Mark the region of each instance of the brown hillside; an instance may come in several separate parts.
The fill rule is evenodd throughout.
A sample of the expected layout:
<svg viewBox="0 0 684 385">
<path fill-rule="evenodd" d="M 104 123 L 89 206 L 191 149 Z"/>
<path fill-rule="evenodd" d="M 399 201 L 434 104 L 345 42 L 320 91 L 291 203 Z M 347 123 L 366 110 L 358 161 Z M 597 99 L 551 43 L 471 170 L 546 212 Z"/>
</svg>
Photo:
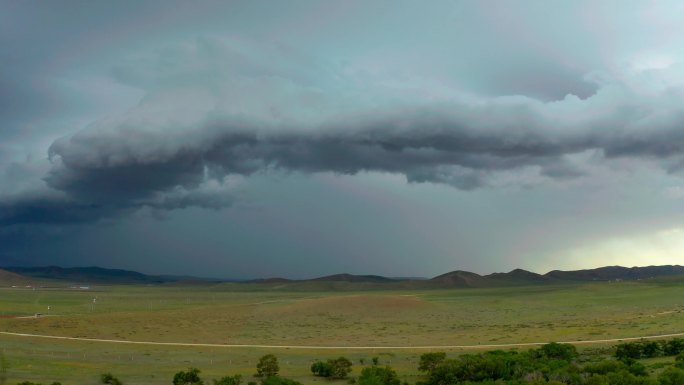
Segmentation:
<svg viewBox="0 0 684 385">
<path fill-rule="evenodd" d="M 34 281 L 32 279 L 15 273 L 0 269 L 0 287 L 2 286 L 25 285 L 30 284 Z"/>
</svg>

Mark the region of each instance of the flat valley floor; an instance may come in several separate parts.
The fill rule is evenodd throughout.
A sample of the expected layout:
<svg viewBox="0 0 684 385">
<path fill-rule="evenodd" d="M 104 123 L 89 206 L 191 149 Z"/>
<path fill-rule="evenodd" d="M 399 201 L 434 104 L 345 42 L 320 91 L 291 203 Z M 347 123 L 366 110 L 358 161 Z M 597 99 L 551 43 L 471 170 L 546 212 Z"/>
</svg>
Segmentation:
<svg viewBox="0 0 684 385">
<path fill-rule="evenodd" d="M 354 290 L 334 291 L 313 287 L 303 291 L 283 291 L 278 287 L 240 284 L 147 286 L 141 285 L 93 286 L 89 290 L 0 288 L 0 331 L 41 335 L 148 342 L 284 346 L 267 348 L 251 347 L 129 345 L 106 342 L 60 340 L 0 334 L 0 345 L 7 367 L 7 383 L 29 380 L 50 383 L 54 381 L 75 385 L 96 383 L 99 373 L 110 371 L 129 384 L 169 384 L 174 373 L 192 366 L 200 368 L 207 379 L 240 373 L 249 380 L 259 356 L 273 352 L 279 358 L 283 375 L 307 383 L 326 381 L 310 376 L 309 365 L 316 359 L 325 359 L 342 355 L 353 359 L 356 373 L 374 357 L 394 367 L 409 383 L 414 383 L 418 356 L 428 351 L 446 351 L 454 355 L 469 349 L 436 347 L 462 345 L 473 346 L 559 341 L 582 341 L 684 333 L 684 283 L 676 280 L 474 289 L 426 290 Z M 37 313 L 46 314 L 40 318 L 31 317 Z"/>
</svg>

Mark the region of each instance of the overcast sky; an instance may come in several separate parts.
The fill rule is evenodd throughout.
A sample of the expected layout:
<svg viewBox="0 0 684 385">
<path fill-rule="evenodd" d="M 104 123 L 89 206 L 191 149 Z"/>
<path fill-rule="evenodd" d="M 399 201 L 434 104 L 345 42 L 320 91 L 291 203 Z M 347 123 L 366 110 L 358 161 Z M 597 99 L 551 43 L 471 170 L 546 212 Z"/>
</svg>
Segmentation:
<svg viewBox="0 0 684 385">
<path fill-rule="evenodd" d="M 682 1 L 284 1 L 0 1 L 0 265 L 95 265 L 147 272 L 241 278 L 279 276 L 302 278 L 343 272 L 395 276 L 431 276 L 458 269 L 484 273 L 522 268 L 538 272 L 614 265 L 682 264 L 684 255 L 684 15 Z"/>
</svg>

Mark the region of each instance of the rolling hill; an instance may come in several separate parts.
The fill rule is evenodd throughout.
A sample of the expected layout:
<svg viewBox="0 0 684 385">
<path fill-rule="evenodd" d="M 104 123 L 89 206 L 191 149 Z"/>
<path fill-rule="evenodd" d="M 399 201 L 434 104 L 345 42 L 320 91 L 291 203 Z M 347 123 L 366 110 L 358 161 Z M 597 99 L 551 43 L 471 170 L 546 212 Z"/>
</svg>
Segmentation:
<svg viewBox="0 0 684 385">
<path fill-rule="evenodd" d="M 97 267 L 81 267 L 67 268 L 56 266 L 47 266 L 45 267 L 3 267 L 4 270 L 10 272 L 26 277 L 83 283 L 118 284 L 163 283 L 189 281 L 200 281 L 205 282 L 209 280 L 195 277 L 183 276 L 157 275 L 148 275 L 134 271 L 119 269 L 112 269 Z"/>
<path fill-rule="evenodd" d="M 2 269 L 0 269 L 0 286 L 26 285 L 33 284 L 35 280 L 31 279 L 31 278 L 20 275 L 13 272 Z"/>
<path fill-rule="evenodd" d="M 392 278 L 376 275 L 337 274 L 309 279 L 297 280 L 282 278 L 272 278 L 241 281 L 238 285 L 259 285 L 264 289 L 272 288 L 300 290 L 312 290 L 317 288 L 335 290 L 372 289 L 471 288 L 477 288 L 534 285 L 575 282 L 610 281 L 621 280 L 625 281 L 669 277 L 675 279 L 680 275 L 684 280 L 684 266 L 674 265 L 634 267 L 611 266 L 571 271 L 554 270 L 542 275 L 522 269 L 515 269 L 505 273 L 494 273 L 486 275 L 460 270 L 449 272 L 429 279 L 405 278 Z M 88 267 L 66 268 L 55 266 L 45 267 L 7 267 L 0 271 L 0 285 L 22 284 L 34 279 L 43 279 L 84 283 L 115 284 L 164 284 L 168 283 L 203 284 L 214 282 L 227 282 L 231 280 L 213 280 L 185 276 L 149 275 L 129 270 Z"/>
</svg>

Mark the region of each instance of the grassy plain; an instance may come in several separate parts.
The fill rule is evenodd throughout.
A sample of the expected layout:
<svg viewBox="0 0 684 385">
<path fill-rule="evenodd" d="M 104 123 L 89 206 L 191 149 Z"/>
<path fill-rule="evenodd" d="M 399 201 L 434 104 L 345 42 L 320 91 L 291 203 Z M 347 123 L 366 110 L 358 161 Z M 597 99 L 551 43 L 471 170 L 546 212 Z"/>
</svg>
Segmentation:
<svg viewBox="0 0 684 385">
<path fill-rule="evenodd" d="M 359 360 L 379 356 L 382 363 L 390 364 L 411 383 L 415 382 L 417 358 L 425 349 L 381 349 L 385 346 L 468 345 L 583 340 L 633 337 L 684 332 L 684 284 L 678 281 L 665 282 L 631 282 L 479 289 L 319 291 L 312 287 L 305 291 L 281 291 L 277 286 L 247 286 L 238 284 L 159 286 L 104 286 L 85 291 L 54 289 L 0 289 L 0 331 L 75 337 L 144 341 L 224 344 L 310 345 L 317 346 L 377 346 L 377 349 L 315 349 L 194 347 L 130 345 L 95 342 L 52 340 L 0 335 L 0 345 L 8 363 L 8 384 L 26 379 L 47 382 L 59 380 L 66 384 L 94 384 L 99 373 L 110 370 L 129 384 L 168 384 L 176 371 L 192 366 L 202 369 L 208 379 L 230 374 L 252 375 L 257 358 L 266 353 L 275 353 L 281 361 L 282 374 L 308 384 L 318 382 L 308 371 L 313 359 L 344 355 L 354 360 L 356 372 L 360 371 Z M 40 318 L 12 318 L 47 312 L 48 305 L 52 315 Z M 457 354 L 460 349 L 434 349 Z"/>
</svg>

